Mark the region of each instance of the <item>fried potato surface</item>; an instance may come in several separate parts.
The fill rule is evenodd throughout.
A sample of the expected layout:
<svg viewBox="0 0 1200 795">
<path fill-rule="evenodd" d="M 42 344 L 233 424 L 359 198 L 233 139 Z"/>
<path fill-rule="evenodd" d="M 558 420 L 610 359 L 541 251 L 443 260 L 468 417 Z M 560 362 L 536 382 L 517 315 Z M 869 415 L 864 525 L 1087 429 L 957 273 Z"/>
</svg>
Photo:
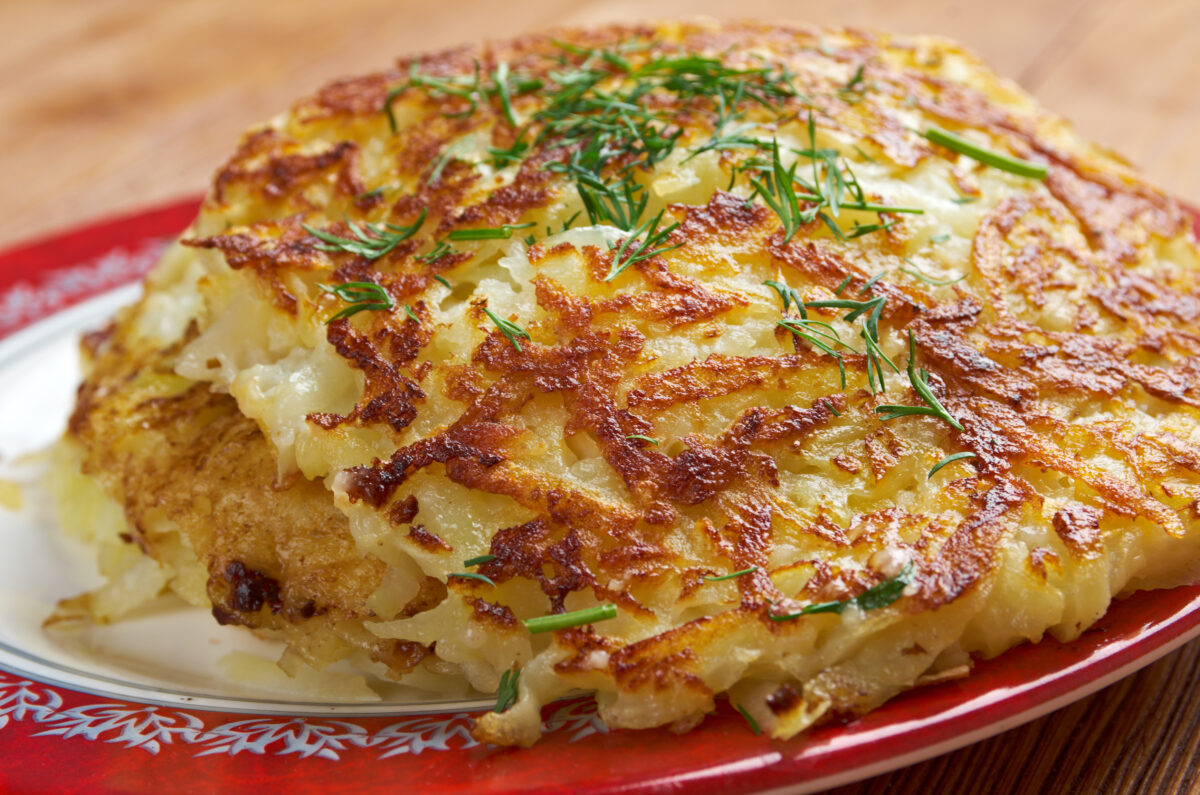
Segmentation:
<svg viewBox="0 0 1200 795">
<path fill-rule="evenodd" d="M 1077 637 L 1121 593 L 1196 579 L 1200 472 L 1200 262 L 1185 211 L 958 46 L 942 39 L 748 24 L 665 24 L 550 33 L 401 60 L 393 69 L 333 83 L 247 135 L 216 177 L 198 219 L 148 279 L 146 299 L 118 320 L 117 338 L 151 354 L 133 359 L 109 341 L 84 387 L 71 435 L 136 529 L 159 516 L 179 528 L 170 554 L 141 528 L 134 537 L 230 621 L 285 632 L 303 658 L 320 662 L 313 637 L 367 649 L 399 676 L 419 661 L 488 693 L 517 680 L 514 703 L 479 720 L 476 735 L 489 742 L 526 745 L 538 739 L 540 706 L 575 688 L 592 691 L 612 727 L 693 726 L 724 694 L 775 737 L 790 737 L 819 720 L 864 713 L 896 693 L 1028 640 Z M 278 600 L 238 610 L 243 568 L 277 582 Z M 542 616 L 561 616 L 557 630 L 534 633 Z"/>
</svg>

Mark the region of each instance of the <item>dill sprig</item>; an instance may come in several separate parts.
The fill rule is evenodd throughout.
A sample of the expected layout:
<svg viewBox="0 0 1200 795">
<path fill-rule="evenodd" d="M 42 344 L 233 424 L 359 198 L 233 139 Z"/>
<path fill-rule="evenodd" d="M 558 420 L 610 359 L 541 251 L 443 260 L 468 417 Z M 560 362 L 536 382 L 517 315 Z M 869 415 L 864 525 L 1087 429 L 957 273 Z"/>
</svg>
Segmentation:
<svg viewBox="0 0 1200 795">
<path fill-rule="evenodd" d="M 459 139 L 445 148 L 436 159 L 425 181 L 426 185 L 433 185 L 437 183 L 447 165 L 453 160 L 457 159 L 457 153 L 468 147 L 473 140 L 473 136 L 469 135 Z"/>
<path fill-rule="evenodd" d="M 790 168 L 784 168 L 780 156 L 778 141 L 773 141 L 771 147 L 772 158 L 769 173 L 764 173 L 762 181 L 750 177 L 750 182 L 756 193 L 778 216 L 782 225 L 784 235 L 783 242 L 788 244 L 802 226 L 812 221 L 819 210 L 815 208 L 809 211 L 801 211 L 795 188 L 797 163 L 793 162 Z"/>
<path fill-rule="evenodd" d="M 616 606 L 610 602 L 601 605 L 565 613 L 537 617 L 524 620 L 523 624 L 531 634 L 536 634 L 579 626 L 610 619 L 615 618 L 618 612 Z"/>
<path fill-rule="evenodd" d="M 658 214 L 635 229 L 630 234 L 616 249 L 609 272 L 603 281 L 611 281 L 630 267 L 635 264 L 675 249 L 683 244 L 663 245 L 669 238 L 672 232 L 679 227 L 679 223 L 674 223 L 660 230 L 659 226 L 665 211 L 660 210 Z"/>
<path fill-rule="evenodd" d="M 754 566 L 727 574 L 718 576 L 707 575 L 703 577 L 706 581 L 715 582 L 729 580 L 737 578 L 758 571 L 758 567 Z"/>
<path fill-rule="evenodd" d="M 782 312 L 786 315 L 793 305 L 797 308 L 801 318 L 807 318 L 807 314 L 803 299 L 798 291 L 786 284 L 775 280 L 767 280 L 763 283 L 770 287 L 779 295 L 783 305 Z"/>
<path fill-rule="evenodd" d="M 492 554 L 486 554 L 464 560 L 462 564 L 466 567 L 472 567 L 495 560 L 496 556 Z"/>
<path fill-rule="evenodd" d="M 486 314 L 519 353 L 523 351 L 518 338 L 522 338 L 527 340 L 531 340 L 529 333 L 513 322 L 499 317 L 487 308 L 482 309 Z"/>
<path fill-rule="evenodd" d="M 929 470 L 927 479 L 932 479 L 934 474 L 944 467 L 956 461 L 965 459 L 976 458 L 975 452 L 961 452 L 947 456 L 937 463 Z"/>
<path fill-rule="evenodd" d="M 416 221 L 408 227 L 389 224 L 375 224 L 365 221 L 361 227 L 354 220 L 344 219 L 354 237 L 346 238 L 302 224 L 302 229 L 323 242 L 315 247 L 319 250 L 329 252 L 342 251 L 362 256 L 370 261 L 384 256 L 393 250 L 402 242 L 413 236 L 423 224 L 426 217 L 427 211 L 423 209 Z"/>
<path fill-rule="evenodd" d="M 517 701 L 520 669 L 516 666 L 504 672 L 501 676 L 497 692 L 497 701 L 492 711 L 497 714 L 502 713 L 509 709 Z"/>
<path fill-rule="evenodd" d="M 761 735 L 761 730 L 759 725 L 757 722 L 741 704 L 735 705 L 735 709 L 739 712 L 749 725 L 754 735 Z"/>
<path fill-rule="evenodd" d="M 1043 180 L 1048 176 L 1048 169 L 1044 164 L 1036 163 L 993 151 L 980 146 L 958 135 L 935 126 L 925 130 L 922 134 L 927 140 L 999 170 L 1034 179 Z"/>
<path fill-rule="evenodd" d="M 445 256 L 456 252 L 448 244 L 445 240 L 439 240 L 429 252 L 415 257 L 417 261 L 427 264 L 431 264 Z"/>
<path fill-rule="evenodd" d="M 362 311 L 392 310 L 395 306 L 395 302 L 387 291 L 380 285 L 370 282 L 347 282 L 336 285 L 317 284 L 320 289 L 345 301 L 348 305 L 326 320 L 326 324 L 352 316 Z"/>
<path fill-rule="evenodd" d="M 840 98 L 847 102 L 853 104 L 861 101 L 865 92 L 864 74 L 865 64 L 860 64 L 851 78 L 842 86 L 838 88 L 837 93 Z"/>
<path fill-rule="evenodd" d="M 909 561 L 895 577 L 885 580 L 856 596 L 845 600 L 816 603 L 806 606 L 797 612 L 783 615 L 768 614 L 770 620 L 779 622 L 792 620 L 802 616 L 820 613 L 830 613 L 841 614 L 847 607 L 854 606 L 864 612 L 888 606 L 898 600 L 911 580 L 914 569 L 913 564 Z"/>
<path fill-rule="evenodd" d="M 967 274 L 963 274 L 954 279 L 938 280 L 921 273 L 917 265 L 910 258 L 904 258 L 904 260 L 911 268 L 899 268 L 900 272 L 904 273 L 928 284 L 932 286 L 949 286 L 965 279 Z"/>
<path fill-rule="evenodd" d="M 544 87 L 540 79 L 523 77 L 510 81 L 507 63 L 501 63 L 488 75 L 489 81 L 481 80 L 481 65 L 476 59 L 472 74 L 447 77 L 437 77 L 420 73 L 415 62 L 410 65 L 408 82 L 389 91 L 384 101 L 383 110 L 388 120 L 391 133 L 399 132 L 392 105 L 395 100 L 408 89 L 415 87 L 424 89 L 430 96 L 454 96 L 467 102 L 467 108 L 463 111 L 443 114 L 452 118 L 469 116 L 476 111 L 480 103 L 487 103 L 493 98 L 498 98 L 503 112 L 510 124 L 516 125 L 510 102 L 514 96 L 530 93 Z"/>
<path fill-rule="evenodd" d="M 455 241 L 473 241 L 495 239 L 511 239 L 514 231 L 535 226 L 535 221 L 521 224 L 507 224 L 494 228 L 462 229 L 457 229 L 448 233 L 445 239 Z"/>
<path fill-rule="evenodd" d="M 624 437 L 628 440 L 636 440 L 645 442 L 651 444 L 656 445 L 660 444 L 659 440 L 642 434 L 629 434 Z"/>
<path fill-rule="evenodd" d="M 915 336 L 910 328 L 909 333 L 909 361 L 907 367 L 907 373 L 913 388 L 927 405 L 921 406 L 883 405 L 875 407 L 875 411 L 883 415 L 879 418 L 883 421 L 911 415 L 926 415 L 938 417 L 960 431 L 964 430 L 963 426 L 944 408 L 930 388 L 928 382 L 928 372 L 923 369 L 917 370 L 915 363 L 915 353 L 916 347 Z"/>
<path fill-rule="evenodd" d="M 872 393 L 886 392 L 884 363 L 897 374 L 901 371 L 880 348 L 878 324 L 886 301 L 884 295 L 868 299 L 857 300 L 842 298 L 807 302 L 808 308 L 840 308 L 849 310 L 843 317 L 844 322 L 853 323 L 861 317 L 864 318 L 859 334 L 864 341 L 867 360 L 868 384 Z M 865 284 L 860 293 L 872 286 L 878 277 Z"/>
<path fill-rule="evenodd" d="M 777 322 L 777 326 L 781 327 L 835 358 L 839 369 L 841 388 L 845 389 L 847 385 L 844 361 L 841 354 L 831 346 L 838 345 L 854 351 L 852 347 L 842 342 L 836 330 L 831 324 L 821 321 L 801 317 L 782 320 Z"/>
<path fill-rule="evenodd" d="M 740 171 L 758 171 L 762 179 L 748 178 L 754 191 L 778 216 L 783 227 L 785 244 L 790 241 L 801 227 L 819 219 L 842 242 L 878 231 L 890 229 L 897 221 L 883 218 L 886 213 L 923 214 L 923 209 L 891 206 L 868 201 L 864 191 L 849 165 L 835 148 L 818 148 L 815 119 L 810 111 L 807 123 L 809 148 L 792 151 L 800 157 L 807 158 L 811 165 L 811 182 L 797 173 L 800 160 L 793 162 L 790 167 L 784 168 L 777 141 L 772 141 L 770 161 L 757 157 L 748 158 L 736 167 Z M 836 222 L 842 208 L 880 214 L 880 223 L 862 225 L 856 221 L 853 229 L 845 230 Z"/>
</svg>

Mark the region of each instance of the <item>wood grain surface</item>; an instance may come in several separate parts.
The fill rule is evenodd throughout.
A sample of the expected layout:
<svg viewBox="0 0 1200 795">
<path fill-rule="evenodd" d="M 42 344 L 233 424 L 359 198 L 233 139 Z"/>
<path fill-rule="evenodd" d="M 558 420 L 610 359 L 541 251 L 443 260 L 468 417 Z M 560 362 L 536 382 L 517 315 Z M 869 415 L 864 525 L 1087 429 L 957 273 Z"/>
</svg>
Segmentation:
<svg viewBox="0 0 1200 795">
<path fill-rule="evenodd" d="M 961 40 L 1091 137 L 1139 164 L 1154 182 L 1197 205 L 1200 196 L 1200 0 L 1008 0 L 1002 3 L 964 3 L 953 0 L 729 1 L 701 0 L 467 0 L 415 3 L 404 0 L 296 0 L 274 3 L 221 0 L 1 0 L 0 75 L 0 247 L 96 218 L 202 192 L 213 169 L 230 153 L 242 129 L 285 108 L 291 100 L 329 78 L 380 68 L 397 55 L 551 26 L 688 15 L 794 20 L 946 34 Z M 838 793 L 1200 793 L 1200 646 L 1193 642 L 1137 674 L 1063 710 L 977 745 L 843 789 Z"/>
</svg>

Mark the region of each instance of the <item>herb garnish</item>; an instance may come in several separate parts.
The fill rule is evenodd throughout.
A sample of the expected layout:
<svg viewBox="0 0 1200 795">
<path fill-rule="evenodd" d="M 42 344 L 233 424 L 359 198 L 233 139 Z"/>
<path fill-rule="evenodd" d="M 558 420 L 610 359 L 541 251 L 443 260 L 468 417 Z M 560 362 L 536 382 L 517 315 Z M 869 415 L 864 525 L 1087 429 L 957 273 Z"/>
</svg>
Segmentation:
<svg viewBox="0 0 1200 795">
<path fill-rule="evenodd" d="M 518 687 L 520 671 L 519 667 L 514 667 L 502 673 L 497 692 L 497 702 L 492 711 L 497 714 L 505 712 L 515 703 L 518 697 Z"/>
<path fill-rule="evenodd" d="M 933 467 L 929 471 L 927 479 L 932 479 L 933 475 L 941 469 L 949 464 L 959 460 L 967 459 L 976 457 L 975 452 L 962 452 L 950 455 L 944 458 Z"/>
<path fill-rule="evenodd" d="M 1043 181 L 1048 175 L 1047 166 L 988 150 L 962 137 L 937 127 L 930 127 L 921 134 L 928 140 L 997 169 L 1018 175 Z"/>
<path fill-rule="evenodd" d="M 841 353 L 833 349 L 831 345 L 839 345 L 853 351 L 854 349 L 842 342 L 835 328 L 830 324 L 823 321 L 809 319 L 805 317 L 781 320 L 777 322 L 777 326 L 784 328 L 797 337 L 804 339 L 814 346 L 826 353 L 835 357 L 839 369 L 841 388 L 845 389 L 847 384 L 844 363 Z"/>
<path fill-rule="evenodd" d="M 884 415 L 879 418 L 885 421 L 908 415 L 928 415 L 937 417 L 945 421 L 958 430 L 964 430 L 963 426 L 945 409 L 932 392 L 928 384 L 928 372 L 922 369 L 918 372 L 915 363 L 915 334 L 909 329 L 909 361 L 907 367 L 907 373 L 913 388 L 927 405 L 921 406 L 882 405 L 876 407 L 875 411 Z"/>
<path fill-rule="evenodd" d="M 842 308 L 851 310 L 843 316 L 843 320 L 849 323 L 855 322 L 860 316 L 864 317 L 860 337 L 864 340 L 867 359 L 868 383 L 872 393 L 886 392 L 883 363 L 887 364 L 894 372 L 899 373 L 899 369 L 883 352 L 879 346 L 878 324 L 886 299 L 883 295 L 865 300 L 837 299 L 807 302 L 806 306 L 810 308 Z M 869 284 L 873 285 L 874 279 Z"/>
<path fill-rule="evenodd" d="M 407 316 L 415 322 L 420 323 L 420 319 L 409 304 L 404 304 L 403 308 Z"/>
<path fill-rule="evenodd" d="M 859 288 L 858 293 L 861 295 L 866 293 L 886 274 L 886 270 L 880 272 L 868 280 Z"/>
<path fill-rule="evenodd" d="M 812 182 L 796 175 L 798 160 L 788 169 L 783 168 L 777 141 L 772 141 L 770 162 L 757 158 L 749 158 L 737 167 L 743 171 L 757 170 L 764 179 L 750 178 L 751 185 L 780 219 L 784 230 L 784 243 L 789 242 L 800 227 L 819 219 L 842 242 L 876 231 L 888 230 L 896 222 L 890 221 L 867 225 L 856 224 L 848 233 L 835 222 L 842 208 L 869 212 L 923 214 L 922 208 L 896 207 L 869 202 L 860 184 L 847 163 L 841 160 L 840 153 L 833 148 L 817 148 L 815 119 L 810 111 L 807 126 L 809 141 L 809 149 L 791 150 L 812 162 Z M 801 201 L 812 205 L 804 210 L 800 208 Z M 804 192 L 799 194 L 794 187 L 798 183 Z"/>
<path fill-rule="evenodd" d="M 659 440 L 653 438 L 642 434 L 629 434 L 624 437 L 628 440 L 637 440 L 646 442 L 654 445 L 658 445 L 660 444 Z"/>
<path fill-rule="evenodd" d="M 513 322 L 499 317 L 485 307 L 483 310 L 486 314 L 520 354 L 523 350 L 517 338 L 523 338 L 527 340 L 531 340 L 529 333 Z"/>
<path fill-rule="evenodd" d="M 841 614 L 847 607 L 854 606 L 863 612 L 889 606 L 898 600 L 911 580 L 914 568 L 912 562 L 908 562 L 897 575 L 874 586 L 855 597 L 844 600 L 810 604 L 795 613 L 783 615 L 767 614 L 770 620 L 778 622 L 791 620 L 806 615 L 821 613 L 832 613 Z"/>
<path fill-rule="evenodd" d="M 535 221 L 521 224 L 506 224 L 496 228 L 460 229 L 454 230 L 448 233 L 446 239 L 456 241 L 468 241 L 498 239 L 511 239 L 514 231 L 535 226 Z"/>
<path fill-rule="evenodd" d="M 443 276 L 439 274 L 435 274 L 433 277 L 434 279 L 444 286 L 448 288 L 452 288 L 452 284 Z"/>
<path fill-rule="evenodd" d="M 807 315 L 803 299 L 797 290 L 784 283 L 773 280 L 768 280 L 763 283 L 772 288 L 779 295 L 783 305 L 782 311 L 786 316 L 792 305 L 795 305 L 801 317 L 806 319 Z"/>
<path fill-rule="evenodd" d="M 783 227 L 783 243 L 789 243 L 801 226 L 812 222 L 819 210 L 815 208 L 807 211 L 801 211 L 795 188 L 795 174 L 798 163 L 794 161 L 790 168 L 785 169 L 780 158 L 778 142 L 772 141 L 772 159 L 769 173 L 764 174 L 764 182 L 750 177 L 750 182 L 756 192 L 778 216 Z"/>
<path fill-rule="evenodd" d="M 735 705 L 735 709 L 740 713 L 747 722 L 756 736 L 761 734 L 761 730 L 757 722 L 741 704 Z"/>
<path fill-rule="evenodd" d="M 852 104 L 860 101 L 865 93 L 865 88 L 863 76 L 865 64 L 860 64 L 857 68 L 854 74 L 848 82 L 838 89 L 837 94 L 843 100 Z"/>
<path fill-rule="evenodd" d="M 900 272 L 904 273 L 920 280 L 932 286 L 947 286 L 961 281 L 967 277 L 965 273 L 953 279 L 943 280 L 938 280 L 927 276 L 920 272 L 916 264 L 906 257 L 904 260 L 912 268 L 899 268 Z"/>
<path fill-rule="evenodd" d="M 758 571 L 759 567 L 755 566 L 720 576 L 707 575 L 702 578 L 707 581 L 714 582 L 723 581 L 737 578 Z"/>
<path fill-rule="evenodd" d="M 414 223 L 407 227 L 388 224 L 373 224 L 365 221 L 361 228 L 354 220 L 346 219 L 345 221 L 355 238 L 346 238 L 302 224 L 304 230 L 323 242 L 315 247 L 319 250 L 328 252 L 341 251 L 360 255 L 369 260 L 375 260 L 389 253 L 401 243 L 411 237 L 424 223 L 427 211 L 423 209 L 420 215 Z"/>
<path fill-rule="evenodd" d="M 445 256 L 455 252 L 444 239 L 436 243 L 433 249 L 426 253 L 415 257 L 414 259 L 425 264 L 430 264 Z"/>
<path fill-rule="evenodd" d="M 369 282 L 347 282 L 336 285 L 317 284 L 320 289 L 335 296 L 349 304 L 326 320 L 327 325 L 341 319 L 350 317 L 362 311 L 392 310 L 396 305 L 388 292 L 380 285 Z"/>
<path fill-rule="evenodd" d="M 611 281 L 630 267 L 637 263 L 680 247 L 681 243 L 668 246 L 661 245 L 669 239 L 671 233 L 680 225 L 676 222 L 663 229 L 658 229 L 665 211 L 660 211 L 656 216 L 632 231 L 616 250 L 610 270 L 604 279 L 605 282 Z"/>
<path fill-rule="evenodd" d="M 475 557 L 463 561 L 463 565 L 467 567 L 472 567 L 486 563 L 496 559 L 496 556 L 492 554 L 487 554 Z"/>
<path fill-rule="evenodd" d="M 616 606 L 610 602 L 601 605 L 565 613 L 537 617 L 524 620 L 523 623 L 529 632 L 533 634 L 559 630 L 615 618 L 618 612 Z"/>
</svg>

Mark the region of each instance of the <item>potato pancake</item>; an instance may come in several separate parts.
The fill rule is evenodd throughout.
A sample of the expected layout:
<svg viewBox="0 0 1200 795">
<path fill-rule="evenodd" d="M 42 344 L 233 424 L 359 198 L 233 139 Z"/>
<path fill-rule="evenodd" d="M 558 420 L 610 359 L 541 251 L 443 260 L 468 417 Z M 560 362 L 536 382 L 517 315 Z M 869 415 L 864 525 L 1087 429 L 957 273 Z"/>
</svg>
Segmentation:
<svg viewBox="0 0 1200 795">
<path fill-rule="evenodd" d="M 320 666 L 358 650 L 404 682 L 462 681 L 499 699 L 474 729 L 488 743 L 529 745 L 539 737 L 541 706 L 574 689 L 593 691 L 609 727 L 693 727 L 722 695 L 771 736 L 789 738 L 817 721 L 859 715 L 913 685 L 965 673 L 972 655 L 993 656 L 1022 641 L 1076 638 L 1122 593 L 1195 581 L 1200 571 L 1200 262 L 1187 214 L 1115 156 L 1092 145 L 958 46 L 942 39 L 748 24 L 663 24 L 554 32 L 401 60 L 392 70 L 334 82 L 248 135 L 216 177 L 198 218 L 147 279 L 145 298 L 99 337 L 67 441 L 126 518 L 126 554 L 109 589 L 64 604 L 63 615 L 97 615 L 170 586 L 223 620 L 276 634 L 290 644 L 284 663 Z"/>
</svg>

